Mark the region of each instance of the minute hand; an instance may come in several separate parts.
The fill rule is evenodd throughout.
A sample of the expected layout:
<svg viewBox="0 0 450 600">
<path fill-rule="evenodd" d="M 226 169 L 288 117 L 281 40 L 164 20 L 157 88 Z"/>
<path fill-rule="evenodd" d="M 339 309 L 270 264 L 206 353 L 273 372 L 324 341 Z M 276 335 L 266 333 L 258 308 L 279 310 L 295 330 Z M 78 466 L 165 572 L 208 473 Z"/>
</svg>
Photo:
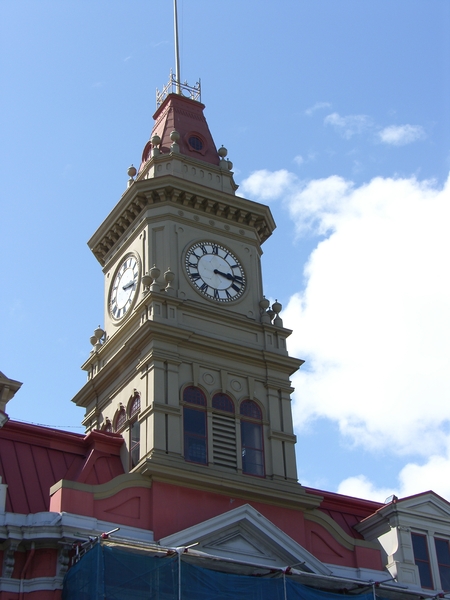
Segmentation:
<svg viewBox="0 0 450 600">
<path fill-rule="evenodd" d="M 220 271 L 216 269 L 214 269 L 214 274 L 218 274 L 226 278 L 231 281 L 234 281 L 238 278 L 230 273 L 225 273 Z"/>
</svg>

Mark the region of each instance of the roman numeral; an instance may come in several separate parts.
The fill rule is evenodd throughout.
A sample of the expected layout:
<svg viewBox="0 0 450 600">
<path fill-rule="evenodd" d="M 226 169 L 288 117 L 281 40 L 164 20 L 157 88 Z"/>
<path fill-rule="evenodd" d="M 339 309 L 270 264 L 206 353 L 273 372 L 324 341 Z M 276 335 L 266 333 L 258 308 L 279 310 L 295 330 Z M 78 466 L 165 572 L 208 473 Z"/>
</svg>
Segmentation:
<svg viewBox="0 0 450 600">
<path fill-rule="evenodd" d="M 193 281 L 198 281 L 196 280 L 200 279 L 200 276 L 198 272 L 193 272 L 195 273 L 190 273 L 190 276 Z"/>
<path fill-rule="evenodd" d="M 218 255 L 219 249 L 218 245 L 212 245 L 212 254 Z"/>
<path fill-rule="evenodd" d="M 205 245 L 201 245 L 199 246 L 203 253 L 203 255 L 207 254 L 207 250 Z"/>
<path fill-rule="evenodd" d="M 217 289 L 214 289 L 214 299 L 218 300 L 219 298 L 220 300 L 219 291 Z"/>
<path fill-rule="evenodd" d="M 237 292 L 241 291 L 240 290 L 240 288 L 236 285 L 233 283 L 231 286 L 231 288 Z"/>
<path fill-rule="evenodd" d="M 203 283 L 203 285 L 199 288 L 201 291 L 206 293 L 208 289 L 208 287 L 209 287 L 207 283 Z"/>
</svg>

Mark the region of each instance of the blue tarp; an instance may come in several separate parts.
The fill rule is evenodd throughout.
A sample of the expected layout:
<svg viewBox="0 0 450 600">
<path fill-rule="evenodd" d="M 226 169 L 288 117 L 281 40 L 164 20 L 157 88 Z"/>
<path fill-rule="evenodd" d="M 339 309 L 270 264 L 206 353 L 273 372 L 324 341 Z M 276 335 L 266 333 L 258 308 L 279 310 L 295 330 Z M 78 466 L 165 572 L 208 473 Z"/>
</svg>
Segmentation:
<svg viewBox="0 0 450 600">
<path fill-rule="evenodd" d="M 178 600 L 180 591 L 182 600 L 342 600 L 342 594 L 325 592 L 304 586 L 281 574 L 268 577 L 236 575 L 207 569 L 179 560 L 178 555 L 163 558 L 144 553 L 140 553 L 114 546 L 109 546 L 98 543 L 81 558 L 66 574 L 63 587 L 63 600 L 171 600 Z M 371 591 L 357 596 L 358 600 L 375 600 Z M 179 565 L 181 569 L 181 581 L 179 577 Z"/>
</svg>

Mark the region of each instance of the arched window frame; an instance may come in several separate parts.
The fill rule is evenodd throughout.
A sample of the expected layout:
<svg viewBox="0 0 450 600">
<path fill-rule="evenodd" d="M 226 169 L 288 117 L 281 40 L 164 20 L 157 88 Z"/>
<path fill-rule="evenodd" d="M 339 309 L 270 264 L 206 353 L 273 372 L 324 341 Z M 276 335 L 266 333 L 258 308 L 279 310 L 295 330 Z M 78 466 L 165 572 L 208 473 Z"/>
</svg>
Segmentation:
<svg viewBox="0 0 450 600">
<path fill-rule="evenodd" d="M 127 408 L 129 423 L 129 465 L 130 471 L 138 464 L 140 457 L 140 425 L 138 417 L 141 407 L 141 400 L 140 393 L 135 389 L 133 395 L 130 397 Z"/>
<path fill-rule="evenodd" d="M 124 406 L 123 406 L 121 402 L 119 405 L 119 409 L 118 409 L 114 418 L 114 430 L 115 432 L 119 432 L 125 428 L 127 421 L 127 416 L 126 411 Z"/>
<path fill-rule="evenodd" d="M 263 418 L 263 412 L 261 406 L 254 400 L 250 399 L 246 399 L 241 402 L 239 409 L 240 417 L 241 439 L 242 473 L 259 477 L 265 477 L 265 464 L 264 441 Z"/>
<path fill-rule="evenodd" d="M 213 410 L 218 410 L 224 412 L 231 413 L 235 416 L 235 404 L 232 398 L 227 394 L 220 392 L 213 394 L 212 401 L 212 406 Z"/>
<path fill-rule="evenodd" d="M 127 404 L 126 410 L 121 402 L 114 418 L 114 431 L 122 434 L 127 441 L 129 461 L 128 467 L 130 471 L 136 466 L 139 461 L 140 455 L 140 425 L 138 420 L 138 416 L 141 408 L 140 401 L 140 393 L 135 389 Z"/>
<path fill-rule="evenodd" d="M 184 456 L 185 460 L 197 464 L 208 465 L 208 446 L 207 423 L 207 398 L 205 393 L 198 386 L 188 386 L 182 391 L 183 415 L 183 440 Z"/>
</svg>

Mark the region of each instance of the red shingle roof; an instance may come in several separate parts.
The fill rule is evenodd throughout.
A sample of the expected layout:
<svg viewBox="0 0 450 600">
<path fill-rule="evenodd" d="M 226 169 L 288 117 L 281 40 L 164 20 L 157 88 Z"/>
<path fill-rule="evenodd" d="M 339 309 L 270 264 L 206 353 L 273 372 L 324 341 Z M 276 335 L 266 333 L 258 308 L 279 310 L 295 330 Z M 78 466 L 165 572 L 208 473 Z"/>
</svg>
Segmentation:
<svg viewBox="0 0 450 600">
<path fill-rule="evenodd" d="M 92 484 L 100 484 L 108 481 L 124 472 L 120 457 L 120 448 L 124 440 L 119 434 L 107 434 L 95 431 L 86 436 L 18 422 L 9 420 L 0 431 L 0 473 L 3 483 L 8 485 L 6 504 L 6 511 L 24 514 L 34 513 L 49 510 L 49 491 L 51 486 L 62 479 Z"/>
</svg>

